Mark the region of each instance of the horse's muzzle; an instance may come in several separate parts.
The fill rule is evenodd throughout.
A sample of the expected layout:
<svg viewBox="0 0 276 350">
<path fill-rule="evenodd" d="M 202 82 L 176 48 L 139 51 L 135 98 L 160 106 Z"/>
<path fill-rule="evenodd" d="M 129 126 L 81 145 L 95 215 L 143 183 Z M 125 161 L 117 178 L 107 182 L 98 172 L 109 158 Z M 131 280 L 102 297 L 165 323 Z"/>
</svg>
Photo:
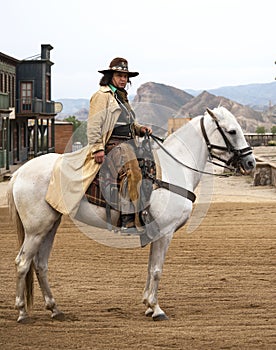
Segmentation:
<svg viewBox="0 0 276 350">
<path fill-rule="evenodd" d="M 246 148 L 236 151 L 233 156 L 228 162 L 230 166 L 233 166 L 236 170 L 240 171 L 241 174 L 246 175 L 250 174 L 255 168 L 256 167 L 256 163 L 255 158 L 253 154 L 252 149 L 251 147 L 246 147 Z"/>
</svg>

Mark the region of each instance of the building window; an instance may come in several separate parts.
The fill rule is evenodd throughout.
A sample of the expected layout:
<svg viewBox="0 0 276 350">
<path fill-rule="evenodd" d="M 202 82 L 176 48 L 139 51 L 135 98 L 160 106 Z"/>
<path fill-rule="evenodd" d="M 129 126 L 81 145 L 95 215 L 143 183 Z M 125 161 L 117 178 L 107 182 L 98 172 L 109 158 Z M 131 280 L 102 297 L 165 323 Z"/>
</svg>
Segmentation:
<svg viewBox="0 0 276 350">
<path fill-rule="evenodd" d="M 8 92 L 8 74 L 4 74 L 4 87 L 3 92 L 6 93 Z"/>
<path fill-rule="evenodd" d="M 21 82 L 21 112 L 27 112 L 32 111 L 32 92 L 33 88 L 32 86 L 32 82 Z"/>
<path fill-rule="evenodd" d="M 16 80 L 14 74 L 12 77 L 12 83 L 11 98 L 11 107 L 14 107 L 15 105 L 16 88 Z"/>
<path fill-rule="evenodd" d="M 0 92 L 4 92 L 4 75 L 1 71 L 0 76 Z"/>
<path fill-rule="evenodd" d="M 9 94 L 9 106 L 12 106 L 12 77 L 10 74 L 8 77 L 8 91 L 7 91 Z"/>
<path fill-rule="evenodd" d="M 50 101 L 50 76 L 46 76 L 46 101 Z"/>
</svg>

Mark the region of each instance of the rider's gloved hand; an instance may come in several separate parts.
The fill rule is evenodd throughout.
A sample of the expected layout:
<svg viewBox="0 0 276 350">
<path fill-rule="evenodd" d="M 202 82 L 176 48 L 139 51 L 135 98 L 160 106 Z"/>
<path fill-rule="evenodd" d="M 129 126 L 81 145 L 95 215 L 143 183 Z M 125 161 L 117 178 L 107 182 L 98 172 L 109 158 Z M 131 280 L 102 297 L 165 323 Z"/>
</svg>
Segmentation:
<svg viewBox="0 0 276 350">
<path fill-rule="evenodd" d="M 95 160 L 95 162 L 100 164 L 103 163 L 105 154 L 103 150 L 99 150 L 101 151 L 98 151 L 94 153 L 93 152 L 93 156 Z"/>
<path fill-rule="evenodd" d="M 142 126 L 140 130 L 140 132 L 142 136 L 146 134 L 147 132 L 149 135 L 152 134 L 152 130 L 151 127 L 147 126 Z"/>
</svg>

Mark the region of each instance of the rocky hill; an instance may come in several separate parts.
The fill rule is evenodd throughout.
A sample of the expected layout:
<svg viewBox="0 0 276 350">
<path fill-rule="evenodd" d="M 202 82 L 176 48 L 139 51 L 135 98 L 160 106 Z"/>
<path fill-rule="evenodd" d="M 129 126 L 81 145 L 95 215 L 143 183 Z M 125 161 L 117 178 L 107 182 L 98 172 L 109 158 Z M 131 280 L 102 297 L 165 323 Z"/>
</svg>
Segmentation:
<svg viewBox="0 0 276 350">
<path fill-rule="evenodd" d="M 137 120 L 141 123 L 144 123 L 152 125 L 155 127 L 163 128 L 167 131 L 167 123 L 168 119 L 174 117 L 177 112 L 181 107 L 194 98 L 193 96 L 181 90 L 167 85 L 150 82 L 140 86 L 135 97 L 132 102 L 133 107 L 136 115 Z"/>
<path fill-rule="evenodd" d="M 156 133 L 161 134 L 167 130 L 167 122 L 169 118 L 188 117 L 192 117 L 203 114 L 207 107 L 212 108 L 222 105 L 228 109 L 236 116 L 240 123 L 244 132 L 255 132 L 258 126 L 264 126 L 269 132 L 272 125 L 276 123 L 276 106 L 267 107 L 265 113 L 251 108 L 247 105 L 242 104 L 235 100 L 229 99 L 222 95 L 213 94 L 207 91 L 204 91 L 194 97 L 193 95 L 175 87 L 157 83 L 150 82 L 139 86 L 136 94 L 131 102 L 136 114 L 137 120 L 142 123 L 153 125 Z M 71 115 L 75 115 L 80 120 L 86 120 L 88 115 L 89 99 L 64 99 L 59 101 L 64 105 L 63 111 L 56 118 L 63 119 Z M 271 96 L 272 93 L 270 89 L 267 96 Z M 270 88 L 274 87 L 274 84 L 269 84 Z M 268 90 L 267 83 L 265 90 Z"/>
<path fill-rule="evenodd" d="M 134 103 L 154 103 L 160 105 L 164 105 L 169 108 L 173 110 L 177 110 L 189 101 L 194 98 L 194 96 L 174 87 L 162 84 L 151 82 L 142 85 L 138 88 L 137 93 L 133 100 Z"/>
<path fill-rule="evenodd" d="M 225 107 L 233 113 L 237 118 L 244 132 L 255 132 L 258 125 L 260 125 L 265 127 L 269 132 L 273 122 L 269 116 L 263 113 L 254 110 L 248 107 L 226 98 L 222 96 L 216 96 L 206 91 L 195 97 L 193 97 L 189 94 L 182 94 L 183 91 L 163 85 L 161 90 L 159 84 L 151 83 L 146 83 L 140 87 L 134 100 L 135 111 L 136 111 L 138 121 L 142 121 L 150 124 L 159 126 L 166 130 L 167 130 L 167 122 L 168 118 L 191 117 L 204 114 L 207 107 L 212 109 L 221 105 Z"/>
<path fill-rule="evenodd" d="M 191 100 L 183 106 L 178 112 L 176 117 L 184 117 L 182 116 L 193 117 L 203 114 L 206 110 L 207 107 L 212 109 L 221 105 L 228 109 L 234 115 L 235 115 L 240 124 L 242 128 L 245 132 L 255 132 L 258 125 L 262 125 L 269 131 L 271 127 L 271 121 L 268 116 L 266 116 L 260 112 L 254 110 L 246 106 L 240 104 L 236 102 L 221 96 L 216 96 L 205 91 L 199 95 Z"/>
<path fill-rule="evenodd" d="M 264 111 L 268 109 L 270 105 L 276 105 L 276 81 L 270 83 L 254 84 L 250 84 L 234 86 L 227 86 L 208 90 L 208 92 L 213 94 L 217 96 L 223 96 L 227 98 L 235 101 L 241 104 L 246 105 L 252 108 L 257 110 Z M 203 90 L 191 90 L 187 89 L 186 91 L 194 96 L 198 96 Z"/>
</svg>

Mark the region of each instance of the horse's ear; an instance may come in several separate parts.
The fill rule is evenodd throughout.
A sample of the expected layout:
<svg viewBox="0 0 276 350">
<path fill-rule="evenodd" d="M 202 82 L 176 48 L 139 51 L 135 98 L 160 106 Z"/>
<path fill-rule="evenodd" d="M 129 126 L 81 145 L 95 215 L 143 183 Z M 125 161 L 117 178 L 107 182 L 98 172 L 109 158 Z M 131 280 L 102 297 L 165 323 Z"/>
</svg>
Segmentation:
<svg viewBox="0 0 276 350">
<path fill-rule="evenodd" d="M 217 118 L 215 114 L 214 115 L 213 111 L 208 108 L 206 109 L 209 115 L 215 120 L 217 120 Z"/>
</svg>

